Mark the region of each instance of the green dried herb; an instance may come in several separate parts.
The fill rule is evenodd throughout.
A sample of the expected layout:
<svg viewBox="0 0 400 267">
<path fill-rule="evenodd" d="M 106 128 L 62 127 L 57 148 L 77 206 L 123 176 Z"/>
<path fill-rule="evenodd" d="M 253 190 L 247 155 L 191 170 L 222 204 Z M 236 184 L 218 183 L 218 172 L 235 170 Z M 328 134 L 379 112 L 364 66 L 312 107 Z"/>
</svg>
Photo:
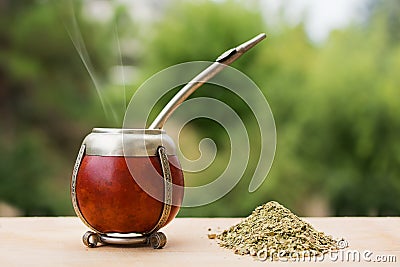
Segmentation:
<svg viewBox="0 0 400 267">
<path fill-rule="evenodd" d="M 231 249 L 237 254 L 244 255 L 248 254 L 255 256 L 261 251 L 267 253 L 266 258 L 273 258 L 277 252 L 280 257 L 299 255 L 310 255 L 317 256 L 332 250 L 336 250 L 343 247 L 338 246 L 338 241 L 327 235 L 322 232 L 315 230 L 313 226 L 298 217 L 289 210 L 275 201 L 272 201 L 256 208 L 251 215 L 244 219 L 238 224 L 233 226 L 219 234 L 216 237 L 220 246 Z"/>
</svg>

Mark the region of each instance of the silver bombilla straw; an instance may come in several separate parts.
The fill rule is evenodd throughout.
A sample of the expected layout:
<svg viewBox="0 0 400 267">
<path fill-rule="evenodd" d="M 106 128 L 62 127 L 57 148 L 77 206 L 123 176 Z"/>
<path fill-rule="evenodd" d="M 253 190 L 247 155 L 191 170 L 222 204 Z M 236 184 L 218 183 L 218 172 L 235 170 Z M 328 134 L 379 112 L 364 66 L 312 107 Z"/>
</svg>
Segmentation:
<svg viewBox="0 0 400 267">
<path fill-rule="evenodd" d="M 197 89 L 221 71 L 228 65 L 229 65 L 237 59 L 247 51 L 253 47 L 261 41 L 266 38 L 266 33 L 262 33 L 248 41 L 236 47 L 226 51 L 222 55 L 218 57 L 214 63 L 200 73 L 195 77 L 187 84 L 172 98 L 155 119 L 150 126 L 149 129 L 162 129 L 166 121 L 179 105 L 185 100 Z"/>
</svg>

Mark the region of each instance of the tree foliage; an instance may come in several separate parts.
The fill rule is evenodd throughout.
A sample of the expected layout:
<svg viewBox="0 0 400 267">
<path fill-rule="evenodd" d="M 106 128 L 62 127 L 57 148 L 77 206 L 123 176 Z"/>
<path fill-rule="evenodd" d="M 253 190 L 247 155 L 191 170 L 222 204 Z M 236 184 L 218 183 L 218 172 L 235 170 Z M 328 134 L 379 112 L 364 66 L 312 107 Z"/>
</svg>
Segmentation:
<svg viewBox="0 0 400 267">
<path fill-rule="evenodd" d="M 28 215 L 72 214 L 69 196 L 69 179 L 78 148 L 83 137 L 95 126 L 115 126 L 105 117 L 93 83 L 65 28 L 71 29 L 71 7 L 89 57 L 104 90 L 103 97 L 112 105 L 126 102 L 119 86 L 109 83 L 109 70 L 113 65 L 134 64 L 140 71 L 140 79 L 126 86 L 132 95 L 142 80 L 166 67 L 183 62 L 201 60 L 213 60 L 224 51 L 264 31 L 269 35 L 266 40 L 232 65 L 253 79 L 268 100 L 275 118 L 278 142 L 274 164 L 268 177 L 260 189 L 253 193 L 247 191 L 257 157 L 258 138 L 251 140 L 252 149 L 251 162 L 239 184 L 225 197 L 205 207 L 183 209 L 180 216 L 246 216 L 255 206 L 274 199 L 303 215 L 316 214 L 311 207 L 322 203 L 327 206 L 326 215 L 398 215 L 400 211 L 400 141 L 397 136 L 400 131 L 400 79 L 398 73 L 400 66 L 400 47 L 399 30 L 400 6 L 397 1 L 370 1 L 364 21 L 333 32 L 325 42 L 317 46 L 310 41 L 302 23 L 296 26 L 280 25 L 278 32 L 266 24 L 256 1 L 171 1 L 163 16 L 156 23 L 146 26 L 147 34 L 138 34 L 124 8 L 118 6 L 112 21 L 93 21 L 82 13 L 83 7 L 81 1 L 71 1 L 65 6 L 52 2 L 32 1 L 0 1 L 0 109 L 2 116 L 0 131 L 0 200 L 13 204 Z M 207 171 L 204 181 L 224 168 L 229 150 L 226 132 L 218 125 L 206 120 L 199 120 L 183 135 L 188 135 L 185 146 L 197 148 L 199 138 L 212 137 L 222 149 L 214 170 Z M 206 96 L 216 98 L 230 105 L 246 123 L 249 133 L 256 131 L 250 109 L 232 95 L 207 84 L 193 96 Z M 121 34 L 121 43 L 134 37 L 141 46 L 133 58 L 120 55 L 115 37 L 117 32 Z M 187 182 L 192 183 L 190 174 L 186 174 Z"/>
<path fill-rule="evenodd" d="M 23 210 L 24 214 L 30 215 L 67 213 L 71 211 L 68 193 L 69 175 L 74 157 L 82 138 L 95 123 L 104 121 L 98 101 L 95 96 L 92 83 L 65 29 L 64 17 L 51 2 L 31 1 L 2 1 L 0 12 L 0 108 L 2 116 L 0 132 L 2 152 L 0 156 L 0 200 L 8 202 Z M 100 74 L 107 72 L 107 42 L 102 41 L 102 36 L 94 31 L 96 25 L 87 21 L 81 16 L 79 3 L 74 2 L 75 18 L 81 29 L 88 50 L 92 53 L 93 63 Z M 66 5 L 64 11 L 70 8 Z"/>
<path fill-rule="evenodd" d="M 310 42 L 301 23 L 293 28 L 284 26 L 282 31 L 274 34 L 250 53 L 236 62 L 234 66 L 250 76 L 263 91 L 272 109 L 276 121 L 278 141 L 276 158 L 269 177 L 259 191 L 251 194 L 246 191 L 252 172 L 247 172 L 238 186 L 222 199 L 205 207 L 186 209 L 180 215 L 196 215 L 217 216 L 246 215 L 251 208 L 270 199 L 276 199 L 305 214 L 314 214 L 311 206 L 321 200 L 329 206 L 328 214 L 339 215 L 379 215 L 398 214 L 400 207 L 396 199 L 399 194 L 400 179 L 395 175 L 399 172 L 398 152 L 400 143 L 395 138 L 399 125 L 398 116 L 400 109 L 397 71 L 399 58 L 399 43 L 392 34 L 399 13 L 389 3 L 377 1 L 370 11 L 367 24 L 351 26 L 346 29 L 333 33 L 323 46 L 319 47 Z M 165 67 L 171 64 L 190 60 L 211 59 L 221 51 L 263 31 L 270 32 L 254 5 L 244 8 L 242 3 L 206 1 L 173 6 L 156 28 L 154 36 L 147 47 L 148 61 L 153 69 Z M 208 122 L 197 124 L 197 131 L 203 134 L 221 132 Z M 219 98 L 235 107 L 229 95 L 219 96 L 213 91 L 202 88 L 199 94 Z M 249 110 L 236 106 L 236 111 L 244 117 L 249 116 Z"/>
</svg>

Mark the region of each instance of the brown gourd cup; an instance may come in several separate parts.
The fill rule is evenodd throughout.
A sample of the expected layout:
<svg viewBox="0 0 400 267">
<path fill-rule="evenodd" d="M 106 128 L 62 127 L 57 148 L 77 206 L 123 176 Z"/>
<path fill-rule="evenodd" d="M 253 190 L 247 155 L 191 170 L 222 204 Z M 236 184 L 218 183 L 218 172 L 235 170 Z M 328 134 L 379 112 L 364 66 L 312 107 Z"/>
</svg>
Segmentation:
<svg viewBox="0 0 400 267">
<path fill-rule="evenodd" d="M 92 230 L 85 233 L 83 237 L 84 244 L 89 247 L 96 247 L 98 243 L 124 245 L 150 244 L 153 248 L 162 248 L 166 243 L 166 236 L 158 230 L 166 225 L 176 216 L 182 203 L 184 180 L 182 171 L 175 150 L 175 145 L 162 129 L 166 121 L 175 109 L 198 88 L 266 37 L 263 33 L 242 44 L 225 52 L 213 63 L 189 82 L 172 98 L 155 119 L 148 129 L 124 129 L 96 128 L 84 139 L 76 160 L 71 181 L 71 196 L 75 212 L 82 221 Z"/>
<path fill-rule="evenodd" d="M 89 247 L 95 247 L 97 243 L 112 244 L 144 244 L 148 243 L 157 248 L 164 246 L 166 241 L 165 235 L 157 231 L 171 221 L 178 213 L 183 196 L 184 177 L 175 152 L 175 146 L 170 137 L 166 135 L 165 131 L 156 129 L 125 129 L 95 128 L 84 140 L 78 155 L 72 177 L 71 188 L 71 195 L 74 208 L 77 215 L 91 230 L 84 235 L 83 242 Z M 133 234 L 140 234 L 135 236 L 120 234 Z"/>
</svg>

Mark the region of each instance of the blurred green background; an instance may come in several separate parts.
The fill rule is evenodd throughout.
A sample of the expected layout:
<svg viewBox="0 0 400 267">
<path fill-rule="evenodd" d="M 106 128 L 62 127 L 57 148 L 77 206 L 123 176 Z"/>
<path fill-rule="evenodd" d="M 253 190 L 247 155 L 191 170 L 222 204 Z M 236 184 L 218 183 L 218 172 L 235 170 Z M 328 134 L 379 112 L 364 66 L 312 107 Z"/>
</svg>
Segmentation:
<svg viewBox="0 0 400 267">
<path fill-rule="evenodd" d="M 150 76 L 166 67 L 179 63 L 196 60 L 213 60 L 224 51 L 262 32 L 267 32 L 269 38 L 232 65 L 247 75 L 259 86 L 271 106 L 277 129 L 277 147 L 275 160 L 267 179 L 254 194 L 247 191 L 254 165 L 250 166 L 238 185 L 222 199 L 203 207 L 182 209 L 179 216 L 247 216 L 256 206 L 274 199 L 303 216 L 333 216 L 350 215 L 383 216 L 400 215 L 400 1 L 366 0 L 360 12 L 360 19 L 330 33 L 327 39 L 320 42 L 312 41 L 306 31 L 305 19 L 298 24 L 288 23 L 281 11 L 276 13 L 273 25 L 262 11 L 262 1 L 150 1 L 147 5 L 147 17 L 136 18 L 121 1 L 44 1 L 27 0 L 21 1 L 1 0 L 0 8 L 0 216 L 72 215 L 73 211 L 69 196 L 70 175 L 81 142 L 93 127 L 121 127 L 125 108 L 136 89 Z M 200 120 L 193 124 L 190 131 L 185 131 L 185 146 L 197 148 L 198 142 L 191 144 L 190 140 L 210 136 L 220 142 L 227 142 L 225 132 L 210 122 Z M 234 109 L 245 118 L 250 111 L 246 107 L 235 102 Z M 214 93 L 214 97 L 229 101 L 229 96 Z M 212 92 L 206 88 L 199 94 L 213 96 Z M 138 9 L 146 1 L 134 1 Z M 223 158 L 215 164 L 226 164 Z M 251 155 L 252 163 L 257 155 Z"/>
</svg>

